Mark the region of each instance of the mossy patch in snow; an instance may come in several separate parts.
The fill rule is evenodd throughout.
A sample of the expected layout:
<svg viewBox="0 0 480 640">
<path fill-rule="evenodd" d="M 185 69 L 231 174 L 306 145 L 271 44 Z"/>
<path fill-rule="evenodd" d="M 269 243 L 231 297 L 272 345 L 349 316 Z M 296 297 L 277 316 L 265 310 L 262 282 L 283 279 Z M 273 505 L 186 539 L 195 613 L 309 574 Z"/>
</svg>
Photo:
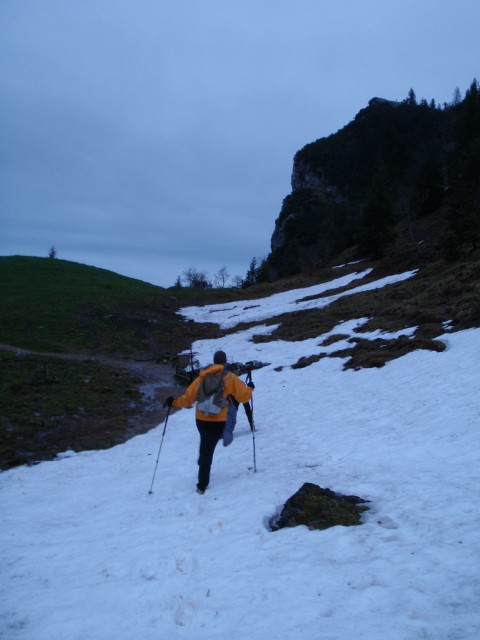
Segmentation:
<svg viewBox="0 0 480 640">
<path fill-rule="evenodd" d="M 362 513 L 368 509 L 368 501 L 356 496 L 345 496 L 311 483 L 305 483 L 295 494 L 288 499 L 279 515 L 272 517 L 269 522 L 270 530 L 276 531 L 282 528 L 304 525 L 311 529 L 324 529 L 335 526 L 352 526 L 361 524 Z"/>
</svg>

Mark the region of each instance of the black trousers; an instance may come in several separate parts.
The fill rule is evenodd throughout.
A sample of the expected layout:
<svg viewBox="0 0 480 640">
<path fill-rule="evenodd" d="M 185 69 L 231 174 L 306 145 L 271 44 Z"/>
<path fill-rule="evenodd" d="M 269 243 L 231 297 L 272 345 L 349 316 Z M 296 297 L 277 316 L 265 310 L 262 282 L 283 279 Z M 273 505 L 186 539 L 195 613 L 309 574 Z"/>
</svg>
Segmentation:
<svg viewBox="0 0 480 640">
<path fill-rule="evenodd" d="M 210 473 L 214 452 L 217 444 L 222 437 L 225 426 L 225 422 L 206 421 L 197 419 L 196 425 L 200 435 L 200 444 L 198 464 L 199 464 L 198 477 L 198 489 L 206 490 L 210 480 Z"/>
</svg>

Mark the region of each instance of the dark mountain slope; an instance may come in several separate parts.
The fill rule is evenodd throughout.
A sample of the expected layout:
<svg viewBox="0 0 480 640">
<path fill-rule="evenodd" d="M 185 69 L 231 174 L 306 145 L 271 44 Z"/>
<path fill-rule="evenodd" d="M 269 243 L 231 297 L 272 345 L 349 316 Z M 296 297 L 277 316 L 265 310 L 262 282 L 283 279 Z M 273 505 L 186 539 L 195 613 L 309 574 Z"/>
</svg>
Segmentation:
<svg viewBox="0 0 480 640">
<path fill-rule="evenodd" d="M 431 232 L 436 229 L 435 249 L 439 258 L 452 259 L 477 246 L 480 236 L 480 92 L 475 80 L 466 93 L 464 100 L 440 109 L 423 101 L 418 105 L 413 97 L 401 103 L 372 98 L 367 107 L 359 112 L 353 121 L 336 133 L 307 145 L 296 154 L 292 174 L 292 192 L 285 199 L 272 236 L 271 251 L 262 270 L 262 277 L 270 280 L 327 266 L 348 248 L 353 258 L 378 258 L 397 250 L 394 240 L 414 243 L 425 239 L 419 230 L 424 225 L 415 224 L 425 216 L 435 215 L 435 222 L 429 222 Z"/>
</svg>

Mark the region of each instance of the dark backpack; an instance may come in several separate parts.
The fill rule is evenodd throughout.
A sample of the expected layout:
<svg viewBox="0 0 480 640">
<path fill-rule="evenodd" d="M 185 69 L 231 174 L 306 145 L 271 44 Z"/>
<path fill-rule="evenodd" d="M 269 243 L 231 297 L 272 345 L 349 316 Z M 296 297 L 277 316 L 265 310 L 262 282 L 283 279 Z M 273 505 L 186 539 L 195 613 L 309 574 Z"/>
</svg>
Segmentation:
<svg viewBox="0 0 480 640">
<path fill-rule="evenodd" d="M 207 415 L 217 415 L 227 404 L 226 400 L 223 396 L 224 392 L 224 379 L 228 372 L 225 368 L 222 373 L 210 373 L 206 375 L 200 385 L 197 400 L 197 406 L 201 412 Z"/>
</svg>

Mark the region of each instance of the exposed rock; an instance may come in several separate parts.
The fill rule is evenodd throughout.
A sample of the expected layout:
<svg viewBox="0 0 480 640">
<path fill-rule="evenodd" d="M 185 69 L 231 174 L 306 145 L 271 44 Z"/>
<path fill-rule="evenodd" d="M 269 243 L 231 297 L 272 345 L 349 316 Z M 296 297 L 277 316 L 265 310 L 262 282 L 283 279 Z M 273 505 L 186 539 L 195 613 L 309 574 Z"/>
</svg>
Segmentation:
<svg viewBox="0 0 480 640">
<path fill-rule="evenodd" d="M 320 174 L 305 162 L 301 160 L 296 156 L 294 160 L 291 179 L 292 191 L 302 188 L 325 188 L 325 180 Z"/>
<path fill-rule="evenodd" d="M 322 203 L 329 202 L 340 204 L 345 203 L 345 198 L 338 187 L 328 181 L 319 167 L 314 168 L 306 161 L 300 158 L 297 153 L 294 160 L 291 181 L 292 191 L 290 197 L 297 192 L 303 190 L 309 190 L 317 201 L 319 216 L 322 215 L 323 207 Z M 279 216 L 275 222 L 275 227 L 271 239 L 271 248 L 272 252 L 282 249 L 288 242 L 291 238 L 287 237 L 287 228 L 290 221 L 300 215 L 305 214 L 302 205 L 287 214 L 285 211 L 285 203 L 288 197 L 285 200 Z"/>
<path fill-rule="evenodd" d="M 286 242 L 286 225 L 289 220 L 295 215 L 291 214 L 284 219 L 278 218 L 275 223 L 275 227 L 271 239 L 271 250 L 275 251 L 282 248 Z"/>
<path fill-rule="evenodd" d="M 292 192 L 296 190 L 306 188 L 316 190 L 329 197 L 337 203 L 341 203 L 345 201 L 344 197 L 341 193 L 337 186 L 328 181 L 320 167 L 313 168 L 309 163 L 302 159 L 297 154 L 294 159 L 291 181 Z"/>
<path fill-rule="evenodd" d="M 269 523 L 271 531 L 276 531 L 282 528 L 304 525 L 311 529 L 324 529 L 335 526 L 351 526 L 361 524 L 361 514 L 368 509 L 368 501 L 356 496 L 347 496 L 336 493 L 327 488 L 325 489 L 311 483 L 305 483 L 295 494 L 288 499 L 280 513 L 270 519 Z"/>
</svg>

